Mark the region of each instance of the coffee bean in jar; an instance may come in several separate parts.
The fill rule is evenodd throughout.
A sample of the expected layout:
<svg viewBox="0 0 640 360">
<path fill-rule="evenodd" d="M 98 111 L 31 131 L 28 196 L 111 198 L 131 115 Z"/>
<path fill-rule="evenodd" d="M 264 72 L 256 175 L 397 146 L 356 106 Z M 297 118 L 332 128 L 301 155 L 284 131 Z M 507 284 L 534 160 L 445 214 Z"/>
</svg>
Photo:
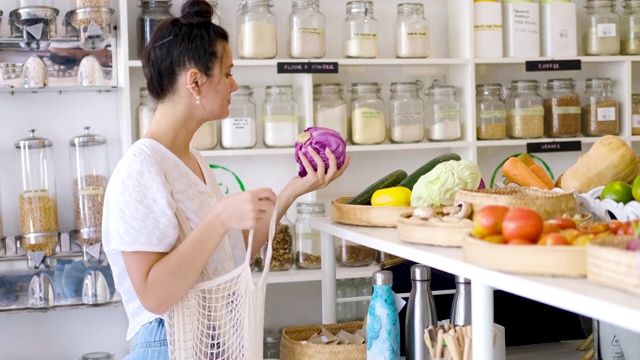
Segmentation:
<svg viewBox="0 0 640 360">
<path fill-rule="evenodd" d="M 579 136 L 581 129 L 581 117 L 580 97 L 575 92 L 575 81 L 572 79 L 551 79 L 546 82 L 544 86 L 547 92 L 544 101 L 545 135 L 549 137 L 572 137 Z"/>
<path fill-rule="evenodd" d="M 368 266 L 375 260 L 376 250 L 339 238 L 336 238 L 336 259 L 340 265 L 348 267 Z"/>
<path fill-rule="evenodd" d="M 543 99 L 538 93 L 538 87 L 539 85 L 537 80 L 513 80 L 508 88 L 508 93 L 505 100 L 507 111 L 507 136 L 511 138 L 541 138 L 544 134 L 544 116 Z"/>
<path fill-rule="evenodd" d="M 582 135 L 589 136 L 616 135 L 619 131 L 619 122 L 620 122 L 617 96 L 611 91 L 611 78 L 590 78 L 586 80 L 586 88 L 582 102 Z"/>
</svg>

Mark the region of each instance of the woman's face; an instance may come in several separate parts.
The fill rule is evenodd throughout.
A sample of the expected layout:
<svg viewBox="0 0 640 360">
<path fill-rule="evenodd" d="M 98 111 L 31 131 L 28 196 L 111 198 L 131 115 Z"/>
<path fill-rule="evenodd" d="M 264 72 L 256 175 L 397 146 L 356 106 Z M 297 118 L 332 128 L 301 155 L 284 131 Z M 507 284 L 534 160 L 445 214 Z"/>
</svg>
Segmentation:
<svg viewBox="0 0 640 360">
<path fill-rule="evenodd" d="M 206 83 L 202 87 L 200 96 L 203 107 L 208 114 L 212 114 L 210 120 L 221 119 L 228 117 L 229 113 L 229 106 L 231 102 L 231 93 L 238 89 L 238 85 L 235 81 L 231 72 L 232 71 L 233 63 L 231 50 L 228 44 L 220 44 L 221 61 L 215 65 L 213 76 L 207 79 Z"/>
</svg>

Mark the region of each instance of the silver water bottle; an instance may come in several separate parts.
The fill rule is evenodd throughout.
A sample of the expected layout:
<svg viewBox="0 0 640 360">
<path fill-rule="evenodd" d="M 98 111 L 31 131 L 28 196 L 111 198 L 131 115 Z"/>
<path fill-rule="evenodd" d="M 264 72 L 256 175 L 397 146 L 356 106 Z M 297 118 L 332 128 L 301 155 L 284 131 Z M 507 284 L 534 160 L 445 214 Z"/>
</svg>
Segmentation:
<svg viewBox="0 0 640 360">
<path fill-rule="evenodd" d="M 422 360 L 428 358 L 429 352 L 424 340 L 424 330 L 431 325 L 437 326 L 437 316 L 434 299 L 430 288 L 431 270 L 428 266 L 418 264 L 411 267 L 411 272 L 412 288 L 407 309 L 405 322 L 406 360 Z"/>
<path fill-rule="evenodd" d="M 455 276 L 456 292 L 453 299 L 451 310 L 450 319 L 451 323 L 457 326 L 462 326 L 471 325 L 471 284 L 470 280 L 459 276 Z"/>
</svg>

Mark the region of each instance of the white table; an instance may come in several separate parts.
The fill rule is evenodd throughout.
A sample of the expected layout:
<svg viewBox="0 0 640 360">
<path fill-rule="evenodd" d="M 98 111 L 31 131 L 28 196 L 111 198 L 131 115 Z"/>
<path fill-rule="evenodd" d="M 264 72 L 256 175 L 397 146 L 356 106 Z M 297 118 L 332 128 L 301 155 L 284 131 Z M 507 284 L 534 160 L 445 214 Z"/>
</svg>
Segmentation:
<svg viewBox="0 0 640 360">
<path fill-rule="evenodd" d="M 493 360 L 493 290 L 498 289 L 556 307 L 618 325 L 636 332 L 640 332 L 640 297 L 628 293 L 591 284 L 585 279 L 515 275 L 482 268 L 465 262 L 461 248 L 447 248 L 409 243 L 398 240 L 396 228 L 378 228 L 343 225 L 326 218 L 311 218 L 310 225 L 322 233 L 322 319 L 324 323 L 336 323 L 336 300 L 335 251 L 334 236 L 457 275 L 470 279 L 472 286 L 472 298 L 473 348 L 474 358 L 480 360 Z"/>
</svg>

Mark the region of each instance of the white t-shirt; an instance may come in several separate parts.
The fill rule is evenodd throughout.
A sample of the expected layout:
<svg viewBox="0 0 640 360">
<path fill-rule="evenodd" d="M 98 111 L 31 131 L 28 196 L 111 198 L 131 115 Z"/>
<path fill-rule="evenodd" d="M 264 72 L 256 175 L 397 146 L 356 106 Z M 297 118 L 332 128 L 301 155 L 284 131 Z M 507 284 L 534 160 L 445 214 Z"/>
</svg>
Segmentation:
<svg viewBox="0 0 640 360">
<path fill-rule="evenodd" d="M 191 228 L 195 228 L 201 219 L 223 196 L 216 179 L 208 165 L 197 151 L 192 150 L 200 166 L 206 181 L 206 185 L 178 158 L 160 143 L 150 139 L 142 139 L 133 144 L 117 165 L 110 179 L 105 196 L 102 227 L 103 245 L 112 270 L 116 288 L 121 296 L 129 321 L 127 340 L 131 339 L 145 323 L 160 317 L 144 309 L 136 294 L 125 267 L 121 251 L 169 252 L 178 238 L 179 226 L 175 211 L 177 205 L 184 214 Z M 229 232 L 215 251 L 209 262 L 209 266 L 215 276 L 222 276 L 243 263 L 246 249 L 242 233 L 238 230 Z"/>
</svg>

